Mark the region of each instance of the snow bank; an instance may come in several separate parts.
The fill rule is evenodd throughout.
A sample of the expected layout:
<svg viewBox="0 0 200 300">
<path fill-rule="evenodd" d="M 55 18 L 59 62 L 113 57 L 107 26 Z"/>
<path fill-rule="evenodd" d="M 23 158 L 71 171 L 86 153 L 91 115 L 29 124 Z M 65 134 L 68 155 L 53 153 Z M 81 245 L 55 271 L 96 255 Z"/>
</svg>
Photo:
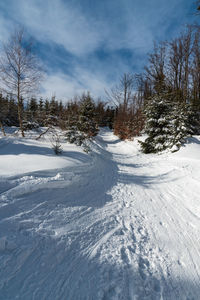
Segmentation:
<svg viewBox="0 0 200 300">
<path fill-rule="evenodd" d="M 67 144 L 62 142 L 63 154 L 59 156 L 55 155 L 51 145 L 51 141 L 47 142 L 43 140 L 39 141 L 17 138 L 6 137 L 0 139 L 0 177 L 5 176 L 11 176 L 45 170 L 58 169 L 75 167 L 75 166 L 89 162 L 89 156 L 76 146 Z"/>
<path fill-rule="evenodd" d="M 173 153 L 173 156 L 171 157 L 182 159 L 196 160 L 200 160 L 200 136 L 194 136 L 192 137 L 187 139 L 187 142 L 182 146 L 178 152 Z"/>
</svg>

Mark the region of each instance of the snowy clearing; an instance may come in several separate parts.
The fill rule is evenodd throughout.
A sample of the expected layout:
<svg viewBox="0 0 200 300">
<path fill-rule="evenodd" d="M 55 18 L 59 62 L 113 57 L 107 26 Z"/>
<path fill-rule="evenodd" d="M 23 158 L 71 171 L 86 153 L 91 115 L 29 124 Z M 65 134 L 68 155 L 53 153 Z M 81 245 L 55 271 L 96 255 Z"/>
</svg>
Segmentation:
<svg viewBox="0 0 200 300">
<path fill-rule="evenodd" d="M 64 152 L 62 156 L 54 156 L 49 139 L 36 140 L 1 136 L 0 143 L 0 300 L 20 299 L 49 300 L 107 300 L 118 299 L 131 300 L 150 299 L 185 300 L 200 299 L 200 137 L 196 136 L 189 139 L 187 144 L 179 152 L 156 155 L 146 155 L 141 153 L 137 142 L 122 142 L 108 130 L 103 129 L 96 138 L 90 154 L 84 153 L 81 148 L 66 143 L 62 144 Z"/>
</svg>

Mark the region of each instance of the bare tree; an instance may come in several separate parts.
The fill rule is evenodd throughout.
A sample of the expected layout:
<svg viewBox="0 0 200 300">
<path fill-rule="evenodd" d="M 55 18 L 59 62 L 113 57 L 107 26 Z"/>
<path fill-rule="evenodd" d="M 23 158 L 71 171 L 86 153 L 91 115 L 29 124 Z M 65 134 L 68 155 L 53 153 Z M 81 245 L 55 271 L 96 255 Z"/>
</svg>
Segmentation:
<svg viewBox="0 0 200 300">
<path fill-rule="evenodd" d="M 157 45 L 155 42 L 154 47 L 154 51 L 150 54 L 149 55 L 149 65 L 145 67 L 146 75 L 147 80 L 152 83 L 153 89 L 154 89 L 156 93 L 161 93 L 165 89 L 166 69 L 166 64 L 165 66 L 166 60 L 166 42 L 162 42 Z"/>
<path fill-rule="evenodd" d="M 10 93 L 17 98 L 18 108 L 18 116 L 21 133 L 24 138 L 23 119 L 22 113 L 23 111 L 23 98 L 29 94 L 34 92 L 37 90 L 42 77 L 42 74 L 38 62 L 36 58 L 32 52 L 32 44 L 26 40 L 24 30 L 20 28 L 15 31 L 12 35 L 10 39 L 7 43 L 3 45 L 0 60 L 0 72 L 1 88 L 3 92 Z"/>
<path fill-rule="evenodd" d="M 174 91 L 176 91 L 177 98 L 178 98 L 179 92 L 181 89 L 182 74 L 183 64 L 183 47 L 180 38 L 176 38 L 171 42 L 169 44 L 169 52 L 168 71 L 168 78 L 170 86 L 172 87 Z"/>
<path fill-rule="evenodd" d="M 133 93 L 134 81 L 134 77 L 132 74 L 128 73 L 124 73 L 121 77 L 118 85 L 117 85 L 113 88 L 112 88 L 110 92 L 106 91 L 107 96 L 109 101 L 118 107 L 121 105 L 123 105 L 124 111 L 126 111 L 128 107 L 128 105 L 131 99 L 133 99 Z"/>
<path fill-rule="evenodd" d="M 190 64 L 191 60 L 190 58 L 192 53 L 192 28 L 190 27 L 188 27 L 186 33 L 182 35 L 183 45 L 184 62 L 183 69 L 183 98 L 185 103 L 187 102 L 189 94 L 190 77 L 191 63 Z"/>
<path fill-rule="evenodd" d="M 168 71 L 167 78 L 168 84 L 173 92 L 173 96 L 175 96 L 177 101 L 187 102 L 189 98 L 190 94 L 191 80 L 191 63 L 194 50 L 194 45 L 193 28 L 189 25 L 184 32 L 177 38 L 168 44 L 169 48 L 168 63 Z"/>
<path fill-rule="evenodd" d="M 200 96 L 200 29 L 198 29 L 197 33 L 196 31 L 193 47 L 193 58 L 191 70 L 192 80 L 192 85 L 191 83 L 192 91 L 192 99 L 195 104 L 199 102 Z"/>
<path fill-rule="evenodd" d="M 152 91 L 153 87 L 152 82 L 147 78 L 146 74 L 142 73 L 140 74 L 135 74 L 135 80 L 136 88 L 138 99 L 142 105 L 144 101 L 145 100 L 149 99 L 152 95 Z"/>
<path fill-rule="evenodd" d="M 107 91 L 108 100 L 112 103 L 114 103 L 116 107 L 114 119 L 114 133 L 122 139 L 122 140 L 127 139 L 132 139 L 134 136 L 139 135 L 143 127 L 144 122 L 144 118 L 142 113 L 144 93 L 148 92 L 145 85 L 146 83 L 142 75 L 133 75 L 129 73 L 124 73 L 121 77 L 118 85 L 111 89 L 109 93 Z"/>
</svg>

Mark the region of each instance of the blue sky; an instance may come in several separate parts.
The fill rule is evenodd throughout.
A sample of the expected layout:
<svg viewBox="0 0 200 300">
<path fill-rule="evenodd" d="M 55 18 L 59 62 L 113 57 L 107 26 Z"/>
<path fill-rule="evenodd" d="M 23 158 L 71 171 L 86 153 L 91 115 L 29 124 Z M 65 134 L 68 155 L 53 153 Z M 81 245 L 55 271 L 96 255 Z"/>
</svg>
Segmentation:
<svg viewBox="0 0 200 300">
<path fill-rule="evenodd" d="M 57 98 L 61 98 L 65 101 L 69 98 L 88 90 L 96 97 L 104 97 L 104 90 L 113 86 L 124 72 L 141 72 L 147 61 L 147 53 L 152 51 L 154 41 L 167 40 L 178 35 L 185 25 L 197 22 L 199 17 L 194 15 L 195 5 L 194 0 L 98 0 L 0 0 L 0 42 L 6 40 L 17 24 L 21 24 L 34 39 L 36 52 L 45 68 L 46 75 L 42 87 L 41 95 L 49 97 L 55 94 Z"/>
</svg>

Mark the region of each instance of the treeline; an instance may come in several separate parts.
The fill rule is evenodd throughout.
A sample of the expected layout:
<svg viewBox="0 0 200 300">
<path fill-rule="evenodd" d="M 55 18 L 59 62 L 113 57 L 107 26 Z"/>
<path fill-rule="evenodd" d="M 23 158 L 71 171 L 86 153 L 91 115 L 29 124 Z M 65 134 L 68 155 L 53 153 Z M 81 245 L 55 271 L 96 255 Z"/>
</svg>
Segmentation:
<svg viewBox="0 0 200 300">
<path fill-rule="evenodd" d="M 23 129 L 26 130 L 46 126 L 58 126 L 63 129 L 66 129 L 70 127 L 72 123 L 72 120 L 77 123 L 80 117 L 83 107 L 85 107 L 85 111 L 90 112 L 90 117 L 92 117 L 95 122 L 96 126 L 107 126 L 111 128 L 113 127 L 114 117 L 115 110 L 104 102 L 100 101 L 94 101 L 88 92 L 76 98 L 71 100 L 66 104 L 61 101 L 57 101 L 55 97 L 52 97 L 51 100 L 45 99 L 47 100 L 32 98 L 27 101 L 21 101 L 23 104 L 21 108 L 23 123 Z M 4 96 L 0 93 L 0 121 L 3 126 L 19 126 L 18 111 L 18 105 L 16 100 L 11 96 Z"/>
</svg>

